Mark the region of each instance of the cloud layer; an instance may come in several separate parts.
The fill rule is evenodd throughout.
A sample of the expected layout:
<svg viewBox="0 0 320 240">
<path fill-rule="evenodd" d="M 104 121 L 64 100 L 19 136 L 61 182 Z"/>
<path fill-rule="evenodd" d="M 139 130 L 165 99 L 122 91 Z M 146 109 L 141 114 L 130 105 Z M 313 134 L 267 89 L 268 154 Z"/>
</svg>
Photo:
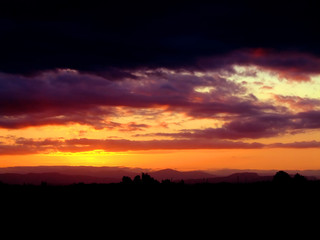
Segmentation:
<svg viewBox="0 0 320 240">
<path fill-rule="evenodd" d="M 277 143 L 277 137 L 294 136 L 320 131 L 320 100 L 315 93 L 320 72 L 320 33 L 312 26 L 317 20 L 317 8 L 310 2 L 291 3 L 289 12 L 287 4 L 270 1 L 228 1 L 222 4 L 204 1 L 158 1 L 148 2 L 118 1 L 114 2 L 71 0 L 26 1 L 13 0 L 4 2 L 0 10 L 0 30 L 2 34 L 0 41 L 0 129 L 3 133 L 0 154 L 23 154 L 56 151 L 68 152 L 97 150 L 115 151 L 166 149 L 193 149 L 291 147 L 319 147 L 318 139 L 298 139 L 292 143 Z M 80 139 L 63 136 L 58 140 L 44 136 L 40 139 L 16 137 L 10 141 L 5 137 L 11 132 L 44 126 L 73 126 L 79 124 L 100 133 L 100 137 L 85 137 L 87 130 L 83 131 Z M 275 143 L 267 145 L 258 142 L 264 138 L 273 138 Z M 169 121 L 169 115 L 177 121 Z M 118 138 L 109 140 L 110 135 Z M 244 68 L 242 72 L 236 68 Z"/>
<path fill-rule="evenodd" d="M 14 144 L 11 145 L 0 143 L 0 155 L 14 155 L 43 154 L 61 152 L 73 153 L 100 150 L 108 152 L 136 151 L 147 150 L 161 150 L 170 149 L 174 150 L 189 149 L 251 149 L 274 148 L 320 148 L 320 141 L 307 141 L 287 143 L 262 144 L 257 142 L 251 143 L 247 143 L 239 141 L 232 141 L 220 140 L 208 141 L 196 139 L 180 140 L 155 140 L 143 141 L 120 139 L 88 139 L 86 138 L 61 140 L 57 139 L 47 139 L 41 140 L 21 138 L 16 138 Z"/>
<path fill-rule="evenodd" d="M 161 107 L 171 111 L 183 112 L 194 117 L 203 117 L 214 116 L 222 113 L 239 114 L 245 108 L 248 114 L 258 112 L 264 108 L 274 108 L 270 106 L 260 106 L 254 103 L 253 99 L 249 97 L 240 98 L 235 95 L 245 93 L 245 89 L 240 85 L 219 77 L 205 76 L 199 77 L 191 73 L 190 74 L 175 72 L 170 73 L 166 70 L 156 70 L 135 72 L 137 76 L 133 79 L 125 78 L 116 81 L 93 75 L 80 73 L 74 70 L 59 70 L 44 72 L 34 77 L 27 77 L 16 75 L 0 74 L 0 106 L 0 126 L 4 128 L 19 128 L 54 124 L 58 125 L 72 123 L 85 124 L 100 128 L 110 125 L 110 121 L 106 121 L 107 117 L 117 115 L 116 107 L 121 107 L 137 109 L 142 108 L 154 108 Z M 216 88 L 208 94 L 199 93 L 194 90 L 199 86 L 212 86 Z"/>
<path fill-rule="evenodd" d="M 297 130 L 314 129 L 319 129 L 320 125 L 318 120 L 320 116 L 319 99 L 303 98 L 295 96 L 274 95 L 270 101 L 261 101 L 247 89 L 243 84 L 232 81 L 218 74 L 210 72 L 174 71 L 166 69 L 141 69 L 116 80 L 68 69 L 52 70 L 30 77 L 0 73 L 0 127 L 8 129 L 18 129 L 32 126 L 55 125 L 63 125 L 77 123 L 91 126 L 97 129 L 107 128 L 128 131 L 140 130 L 150 127 L 148 124 L 131 121 L 127 123 L 121 123 L 111 120 L 115 117 L 124 117 L 121 109 L 141 110 L 137 115 L 148 117 L 148 110 L 157 109 L 162 112 L 177 112 L 195 119 L 217 119 L 223 122 L 222 127 L 202 130 L 183 131 L 179 133 L 169 134 L 163 133 L 158 135 L 177 137 L 194 137 L 226 139 L 233 139 L 271 137 Z"/>
</svg>

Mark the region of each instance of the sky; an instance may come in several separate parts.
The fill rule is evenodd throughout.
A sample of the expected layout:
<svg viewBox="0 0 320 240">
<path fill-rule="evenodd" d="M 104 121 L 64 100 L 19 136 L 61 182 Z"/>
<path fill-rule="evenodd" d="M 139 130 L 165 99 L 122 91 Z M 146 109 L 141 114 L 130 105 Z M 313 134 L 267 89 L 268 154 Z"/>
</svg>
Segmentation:
<svg viewBox="0 0 320 240">
<path fill-rule="evenodd" d="M 170 168 L 181 170 L 229 169 L 320 169 L 320 34 L 317 29 L 318 13 L 315 1 L 292 1 L 288 4 L 275 1 L 225 1 L 218 3 L 199 0 L 195 1 L 128 1 L 38 0 L 3 0 L 0 4 L 0 167 L 51 165 L 121 166 L 157 169 Z"/>
</svg>

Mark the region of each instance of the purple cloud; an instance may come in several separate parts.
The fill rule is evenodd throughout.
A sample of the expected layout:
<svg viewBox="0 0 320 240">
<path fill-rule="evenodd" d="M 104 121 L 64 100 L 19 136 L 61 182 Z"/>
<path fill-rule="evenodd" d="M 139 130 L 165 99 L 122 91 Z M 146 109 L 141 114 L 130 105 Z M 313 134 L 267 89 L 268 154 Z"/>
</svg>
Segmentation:
<svg viewBox="0 0 320 240">
<path fill-rule="evenodd" d="M 114 116 L 118 113 L 115 107 L 137 108 L 135 109 L 165 107 L 170 111 L 183 112 L 194 117 L 209 117 L 221 113 L 241 113 L 244 109 L 248 112 L 260 111 L 260 107 L 256 105 L 252 99 L 242 99 L 234 95 L 245 93 L 245 87 L 220 77 L 207 75 L 199 77 L 192 73 L 186 74 L 186 72 L 171 72 L 167 70 L 147 70 L 135 72 L 139 79 L 130 80 L 126 78 L 116 81 L 89 74 L 82 74 L 76 70 L 65 70 L 49 71 L 30 77 L 5 74 L 0 74 L 0 126 L 4 128 L 19 128 L 54 124 L 59 125 L 73 123 L 87 124 L 99 129 L 107 126 L 110 121 L 105 120 L 110 116 Z M 212 86 L 212 91 L 207 94 L 195 91 L 195 87 Z"/>
<path fill-rule="evenodd" d="M 291 114 L 287 113 L 279 114 L 260 114 L 249 116 L 242 115 L 234 116 L 231 121 L 227 122 L 221 127 L 217 128 L 195 129 L 185 129 L 175 133 L 164 133 L 138 134 L 134 135 L 134 137 L 149 136 L 157 136 L 168 137 L 176 139 L 226 139 L 230 140 L 249 139 L 254 139 L 274 137 L 286 134 L 293 134 L 312 129 L 319 129 L 320 125 L 319 121 L 320 117 L 320 112 L 316 111 L 312 111 L 310 112 L 301 112 L 297 114 Z"/>
<path fill-rule="evenodd" d="M 92 126 L 96 129 L 114 129 L 122 131 L 141 131 L 150 127 L 148 124 L 136 122 L 119 123 L 111 119 L 116 116 L 122 116 L 119 108 L 131 109 L 132 113 L 142 116 L 148 116 L 148 109 L 153 110 L 161 107 L 161 112 L 170 111 L 184 114 L 193 118 L 203 118 L 220 119 L 225 123 L 219 128 L 196 129 L 166 134 L 174 138 L 235 140 L 240 139 L 256 139 L 264 137 L 272 137 L 296 131 L 320 128 L 319 121 L 319 112 L 316 110 L 320 100 L 294 97 L 275 96 L 276 103 L 283 103 L 300 107 L 304 111 L 297 113 L 293 113 L 285 106 L 276 105 L 272 102 L 264 102 L 248 92 L 243 84 L 234 82 L 215 74 L 204 72 L 200 74 L 187 70 L 174 71 L 167 69 L 144 69 L 136 70 L 130 75 L 116 80 L 67 69 L 62 70 L 49 71 L 30 77 L 6 74 L 0 74 L 0 127 L 10 129 L 22 128 L 32 126 L 55 125 L 62 125 L 76 123 Z M 204 93 L 201 89 L 207 89 Z"/>
</svg>

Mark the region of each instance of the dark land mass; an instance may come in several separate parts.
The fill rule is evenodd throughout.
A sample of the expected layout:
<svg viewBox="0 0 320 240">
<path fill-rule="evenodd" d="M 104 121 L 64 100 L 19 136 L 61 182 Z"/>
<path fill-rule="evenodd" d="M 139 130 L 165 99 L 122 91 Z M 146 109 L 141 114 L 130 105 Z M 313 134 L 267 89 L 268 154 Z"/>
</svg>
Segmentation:
<svg viewBox="0 0 320 240">
<path fill-rule="evenodd" d="M 171 181 L 175 181 L 188 180 L 189 183 L 203 182 L 210 178 L 213 178 L 215 175 L 201 171 L 185 171 L 183 172 L 170 169 L 165 169 L 157 171 L 152 171 L 148 169 L 117 167 L 95 167 L 81 166 L 77 167 L 61 166 L 48 167 L 44 166 L 40 167 L 22 167 L 0 168 L 0 182 L 11 184 L 31 184 L 38 185 L 42 182 L 45 182 L 51 185 L 66 185 L 76 183 L 83 183 L 87 184 L 94 183 L 117 183 L 121 182 L 123 176 L 134 177 L 142 172 L 146 172 L 159 181 L 167 179 Z"/>
<path fill-rule="evenodd" d="M 299 208 L 307 209 L 314 207 L 310 211 L 317 209 L 320 201 L 320 180 L 314 177 L 280 171 L 273 175 L 263 175 L 253 172 L 241 172 L 223 176 L 216 176 L 210 173 L 199 171 L 182 172 L 170 169 L 141 173 L 144 169 L 136 169 L 113 167 L 109 168 L 79 167 L 37 167 L 33 168 L 20 168 L 0 169 L 0 200 L 3 206 L 12 206 L 3 210 L 38 210 L 42 208 L 48 211 L 55 209 L 59 212 L 63 209 L 67 211 L 72 210 L 81 212 L 90 209 L 96 213 L 107 211 L 109 213 L 117 211 L 135 214 L 152 211 L 162 214 L 163 211 L 174 216 L 178 210 L 180 215 L 190 211 L 203 212 L 210 211 L 221 212 L 258 210 L 266 214 L 274 207 L 297 213 Z M 58 172 L 42 172 L 50 169 Z"/>
<path fill-rule="evenodd" d="M 97 183 L 97 184 L 120 183 L 124 175 L 133 179 L 137 175 L 142 173 L 147 173 L 156 180 L 160 182 L 164 180 L 169 180 L 172 182 L 180 182 L 182 179 L 186 184 L 207 183 L 249 183 L 267 181 L 272 180 L 273 175 L 278 171 L 274 170 L 263 171 L 259 170 L 248 170 L 226 169 L 208 172 L 204 171 L 179 171 L 171 169 L 154 170 L 137 168 L 117 167 L 102 167 L 80 166 L 40 166 L 36 167 L 20 167 L 0 168 L 0 182 L 8 184 L 26 184 L 39 185 L 43 182 L 45 182 L 49 185 L 67 185 L 80 183 L 89 184 Z M 307 170 L 303 171 L 286 171 L 292 176 L 297 173 L 301 174 L 310 180 L 316 180 L 320 175 L 320 171 L 314 170 Z"/>
<path fill-rule="evenodd" d="M 69 175 L 57 173 L 31 173 L 23 174 L 9 173 L 5 173 L 0 175 L 0 182 L 8 184 L 18 184 L 22 185 L 24 184 L 35 185 L 39 185 L 44 182 L 50 185 L 67 185 L 79 183 L 91 184 L 95 183 L 99 184 L 100 183 L 106 183 L 104 184 L 116 182 L 120 179 L 115 178 L 105 177 L 96 177 L 84 175 Z"/>
<path fill-rule="evenodd" d="M 314 217 L 319 213 L 320 191 L 320 180 L 309 180 L 300 174 L 290 175 L 285 172 L 277 172 L 270 180 L 256 181 L 249 181 L 249 177 L 255 179 L 260 176 L 254 173 L 234 174 L 224 178 L 216 178 L 216 183 L 205 182 L 189 184 L 184 181 L 157 180 L 147 173 L 143 173 L 134 177 L 124 176 L 120 183 L 93 183 L 89 184 L 81 183 L 65 185 L 51 185 L 44 181 L 40 185 L 28 184 L 0 184 L 0 190 L 1 216 L 5 223 L 14 226 L 18 224 L 30 226 L 28 230 L 37 229 L 46 229 L 48 234 L 59 232 L 81 235 L 87 230 L 90 237 L 99 232 L 110 233 L 116 230 L 118 236 L 124 233 L 136 236 L 146 231 L 155 231 L 155 233 L 187 235 L 202 238 L 212 231 L 216 234 L 235 234 L 239 237 L 248 234 L 245 229 L 249 228 L 249 232 L 268 229 L 264 235 L 270 233 L 287 233 L 285 229 L 296 232 L 302 229 L 303 224 L 312 227 L 316 222 Z M 230 179 L 236 181 L 231 184 Z"/>
<path fill-rule="evenodd" d="M 48 185 L 67 185 L 80 183 L 89 184 L 100 184 L 119 183 L 122 181 L 122 177 L 125 176 L 132 178 L 138 174 L 134 173 L 122 172 L 125 174 L 121 176 L 114 172 L 106 177 L 97 177 L 89 175 L 76 175 L 64 174 L 52 172 L 46 173 L 27 173 L 23 174 L 13 173 L 4 173 L 0 174 L 0 182 L 7 184 L 34 185 L 39 185 L 44 182 Z M 160 182 L 164 180 L 168 180 L 172 182 L 178 182 L 183 181 L 187 184 L 206 183 L 248 183 L 266 181 L 271 181 L 273 176 L 261 176 L 256 173 L 235 173 L 228 176 L 220 177 L 214 177 L 212 175 L 201 172 L 181 172 L 173 170 L 163 170 L 149 173 L 154 179 Z"/>
</svg>

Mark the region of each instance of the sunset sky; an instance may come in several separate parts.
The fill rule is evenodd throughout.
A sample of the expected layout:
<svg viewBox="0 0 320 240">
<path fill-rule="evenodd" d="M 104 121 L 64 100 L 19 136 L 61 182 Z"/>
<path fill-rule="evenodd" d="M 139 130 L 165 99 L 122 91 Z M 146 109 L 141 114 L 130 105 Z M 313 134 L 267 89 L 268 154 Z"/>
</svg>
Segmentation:
<svg viewBox="0 0 320 240">
<path fill-rule="evenodd" d="M 224 1 L 220 4 L 203 1 L 115 1 L 31 0 L 1 1 L 0 19 L 0 167 L 18 166 L 59 165 L 114 166 L 138 167 L 155 169 L 168 168 L 183 170 L 229 169 L 320 169 L 320 33 L 318 29 L 318 11 L 313 1 L 293 2 L 288 5 L 272 1 Z"/>
</svg>

